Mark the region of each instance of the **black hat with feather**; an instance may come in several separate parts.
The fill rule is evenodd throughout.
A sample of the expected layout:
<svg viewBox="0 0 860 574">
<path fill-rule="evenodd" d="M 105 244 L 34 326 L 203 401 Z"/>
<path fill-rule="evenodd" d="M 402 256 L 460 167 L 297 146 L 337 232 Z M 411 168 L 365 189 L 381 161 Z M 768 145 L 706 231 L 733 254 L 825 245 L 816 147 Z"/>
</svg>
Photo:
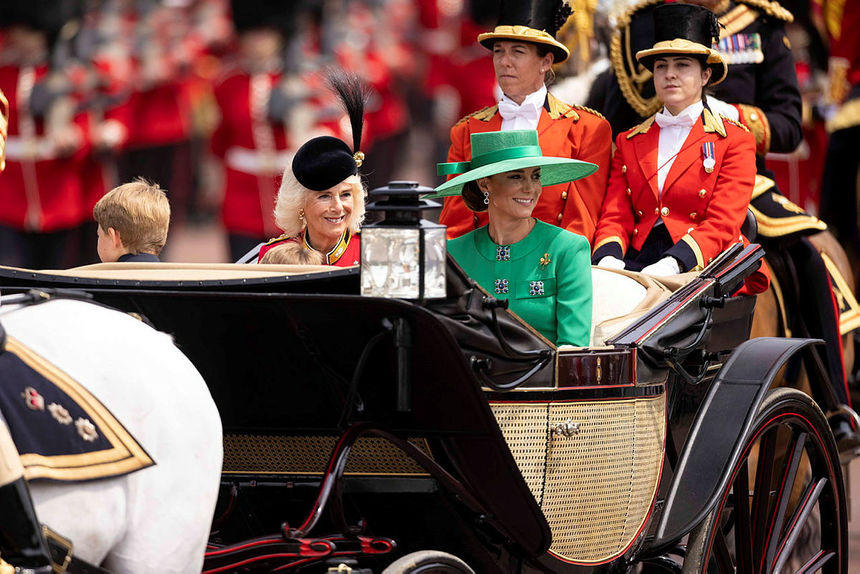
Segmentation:
<svg viewBox="0 0 860 574">
<path fill-rule="evenodd" d="M 712 47 L 715 41 L 719 41 L 720 33 L 718 21 L 714 13 L 706 8 L 697 5 L 672 2 L 657 7 L 653 10 L 655 42 L 652 48 L 642 50 L 636 53 L 637 60 L 649 70 L 653 72 L 654 61 L 661 56 L 689 56 L 698 58 L 703 65 L 711 67 L 713 71 L 709 84 L 713 86 L 724 80 L 727 73 L 727 65 L 721 54 Z"/>
<path fill-rule="evenodd" d="M 480 34 L 477 39 L 480 44 L 492 51 L 496 40 L 523 41 L 540 45 L 554 53 L 554 63 L 560 63 L 569 57 L 569 49 L 554 37 L 573 12 L 567 0 L 501 0 L 499 22 L 492 32 Z"/>
<path fill-rule="evenodd" d="M 309 190 L 316 191 L 326 190 L 343 181 L 351 175 L 357 175 L 365 155 L 359 150 L 363 126 L 363 117 L 366 94 L 361 82 L 356 76 L 338 72 L 330 74 L 328 78 L 329 86 L 337 94 L 348 114 L 352 130 L 353 149 L 341 139 L 331 136 L 319 136 L 308 141 L 299 148 L 292 161 L 292 171 L 299 183 Z"/>
</svg>

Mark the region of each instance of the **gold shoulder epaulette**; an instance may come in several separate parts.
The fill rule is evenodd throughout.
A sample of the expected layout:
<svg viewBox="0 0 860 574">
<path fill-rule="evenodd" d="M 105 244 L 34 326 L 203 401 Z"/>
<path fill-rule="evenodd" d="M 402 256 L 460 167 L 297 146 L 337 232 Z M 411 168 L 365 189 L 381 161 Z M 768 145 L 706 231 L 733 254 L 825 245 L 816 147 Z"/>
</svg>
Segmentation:
<svg viewBox="0 0 860 574">
<path fill-rule="evenodd" d="M 771 0 L 736 0 L 737 2 L 751 6 L 761 11 L 770 16 L 788 23 L 793 22 L 794 18 L 790 11 L 781 6 L 778 2 Z"/>
<path fill-rule="evenodd" d="M 560 118 L 572 118 L 575 123 L 579 120 L 579 114 L 576 112 L 575 107 L 559 99 L 552 94 L 548 93 L 549 114 L 552 119 L 556 120 Z"/>
<path fill-rule="evenodd" d="M 736 126 L 747 132 L 750 132 L 749 128 L 740 122 L 720 114 L 720 118 L 725 122 L 727 122 Z"/>
<path fill-rule="evenodd" d="M 462 123 L 469 120 L 470 118 L 474 118 L 481 121 L 488 121 L 495 114 L 497 110 L 497 106 L 492 106 L 490 107 L 486 107 L 474 112 L 467 115 L 460 119 L 455 125 Z"/>
<path fill-rule="evenodd" d="M 281 241 L 286 240 L 291 238 L 288 234 L 285 233 L 277 237 L 269 239 L 266 243 L 266 245 L 268 245 Z"/>
<path fill-rule="evenodd" d="M 626 139 L 630 139 L 635 136 L 641 134 L 647 133 L 651 126 L 655 120 L 656 114 L 649 117 L 641 123 L 635 127 L 631 129 L 627 135 L 626 134 Z"/>
<path fill-rule="evenodd" d="M 584 106 L 576 104 L 573 104 L 572 107 L 576 109 L 585 111 L 597 116 L 598 117 L 602 119 L 606 118 L 599 112 L 591 108 Z"/>
</svg>

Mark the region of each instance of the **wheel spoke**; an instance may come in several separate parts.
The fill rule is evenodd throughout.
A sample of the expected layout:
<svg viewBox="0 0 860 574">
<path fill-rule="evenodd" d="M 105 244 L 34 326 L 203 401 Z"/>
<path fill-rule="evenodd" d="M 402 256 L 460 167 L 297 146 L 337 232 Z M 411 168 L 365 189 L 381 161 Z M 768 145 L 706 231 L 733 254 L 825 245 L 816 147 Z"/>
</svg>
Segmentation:
<svg viewBox="0 0 860 574">
<path fill-rule="evenodd" d="M 784 518 L 791 496 L 792 488 L 795 482 L 808 435 L 806 432 L 793 432 L 788 450 L 789 456 L 784 462 L 781 474 L 781 481 L 773 511 L 767 523 L 768 532 L 767 541 L 760 565 L 760 572 L 771 572 L 770 567 L 773 563 L 773 559 L 776 552 Z"/>
<path fill-rule="evenodd" d="M 737 557 L 737 572 L 741 574 L 753 573 L 753 563 L 752 546 L 750 545 L 751 533 L 749 492 L 749 476 L 747 460 L 745 460 L 739 469 L 733 483 L 735 550 Z"/>
<path fill-rule="evenodd" d="M 828 562 L 837 557 L 834 551 L 826 552 L 821 550 L 798 570 L 798 574 L 804 574 L 818 571 Z"/>
<path fill-rule="evenodd" d="M 788 527 L 784 537 L 783 544 L 778 548 L 777 553 L 774 559 L 774 572 L 780 572 L 784 566 L 796 544 L 803 526 L 808 519 L 810 514 L 817 503 L 823 490 L 828 483 L 828 478 L 820 478 L 818 481 L 809 483 L 801 499 L 801 504 L 799 504 L 788 521 Z"/>
<path fill-rule="evenodd" d="M 764 434 L 759 442 L 758 462 L 756 466 L 755 487 L 753 496 L 751 517 L 753 533 L 753 556 L 762 556 L 766 538 L 766 524 L 771 497 L 771 489 L 775 452 L 775 446 L 777 437 L 776 428 Z"/>
<path fill-rule="evenodd" d="M 714 558 L 716 561 L 718 566 L 719 572 L 735 572 L 735 566 L 729 549 L 726 540 L 725 536 L 721 530 L 717 529 L 714 540 Z"/>
</svg>

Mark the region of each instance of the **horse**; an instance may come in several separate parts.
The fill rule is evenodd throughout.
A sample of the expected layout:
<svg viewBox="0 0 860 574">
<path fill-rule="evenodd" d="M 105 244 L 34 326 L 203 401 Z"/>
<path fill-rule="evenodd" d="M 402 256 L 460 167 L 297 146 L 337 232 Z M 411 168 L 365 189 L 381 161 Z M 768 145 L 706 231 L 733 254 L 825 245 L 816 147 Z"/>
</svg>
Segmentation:
<svg viewBox="0 0 860 574">
<path fill-rule="evenodd" d="M 754 314 L 750 338 L 765 336 L 790 336 L 787 326 L 788 314 L 792 309 L 785 309 L 785 302 L 778 288 L 773 281 L 767 291 L 757 296 L 756 308 Z M 809 240 L 818 251 L 826 256 L 834 263 L 844 279 L 850 292 L 855 292 L 855 284 L 851 264 L 844 249 L 830 232 L 825 230 L 809 236 Z M 853 332 L 848 332 L 841 336 L 842 348 L 842 355 L 846 373 L 851 373 L 854 365 L 855 355 Z M 802 378 L 796 384 L 808 394 L 812 394 L 807 381 Z"/>
<path fill-rule="evenodd" d="M 104 405 L 153 460 L 155 464 L 120 476 L 80 482 L 29 480 L 29 487 L 38 520 L 74 543 L 74 556 L 113 572 L 200 573 L 217 497 L 222 463 L 222 434 L 220 416 L 204 379 L 168 336 L 128 314 L 82 300 L 55 298 L 36 305 L 6 304 L 13 295 L 0 299 L 0 323 L 7 336 L 6 349 L 21 348 L 45 361 L 81 385 Z M 0 371 L 3 386 L 20 384 Z"/>
</svg>

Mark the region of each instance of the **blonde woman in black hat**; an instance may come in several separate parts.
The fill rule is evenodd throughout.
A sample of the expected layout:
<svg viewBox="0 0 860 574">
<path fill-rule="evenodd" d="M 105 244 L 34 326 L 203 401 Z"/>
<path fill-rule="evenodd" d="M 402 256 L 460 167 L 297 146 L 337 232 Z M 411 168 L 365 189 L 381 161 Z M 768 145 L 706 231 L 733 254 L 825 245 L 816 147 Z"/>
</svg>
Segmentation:
<svg viewBox="0 0 860 574">
<path fill-rule="evenodd" d="M 571 158 L 590 162 L 600 166 L 597 173 L 583 180 L 546 187 L 533 213 L 536 218 L 550 224 L 559 226 L 590 239 L 593 234 L 605 192 L 611 148 L 611 128 L 603 117 L 589 109 L 564 103 L 546 91 L 547 80 L 552 77 L 552 66 L 567 59 L 570 51 L 553 36 L 571 14 L 570 6 L 561 0 L 502 0 L 499 24 L 493 31 L 477 36 L 480 44 L 493 52 L 494 71 L 503 95 L 496 106 L 485 108 L 462 119 L 451 130 L 451 144 L 447 162 L 467 161 L 471 156 L 470 136 L 475 133 L 514 130 L 537 130 L 542 150 L 546 155 Z M 486 214 L 470 212 L 460 197 L 447 197 L 439 221 L 447 225 L 449 238 L 458 237 L 487 223 Z"/>
<path fill-rule="evenodd" d="M 347 110 L 352 128 L 353 148 L 338 138 L 327 136 L 313 138 L 301 146 L 284 173 L 275 206 L 275 222 L 285 233 L 262 246 L 257 261 L 269 260 L 290 261 L 297 245 L 310 252 L 309 256 L 296 257 L 294 263 L 304 263 L 321 259 L 323 264 L 346 267 L 359 264 L 360 244 L 359 230 L 365 214 L 365 192 L 358 171 L 364 156 L 359 150 L 363 123 L 364 93 L 357 77 L 335 75 L 330 78 L 331 87 L 338 93 Z M 278 258 L 274 250 L 282 250 L 286 258 Z"/>
<path fill-rule="evenodd" d="M 728 70 L 721 54 L 710 47 L 719 34 L 716 18 L 712 12 L 699 6 L 672 3 L 654 9 L 655 41 L 653 48 L 637 52 L 637 59 L 653 73 L 655 89 L 664 106 L 662 110 L 631 130 L 619 134 L 606 198 L 594 240 L 592 261 L 603 267 L 620 268 L 661 276 L 703 269 L 717 254 L 741 239 L 740 228 L 745 219 L 755 180 L 755 139 L 742 125 L 712 112 L 707 106 L 705 87 L 723 81 Z M 767 277 L 759 273 L 746 286 L 756 292 L 767 288 Z"/>
</svg>

